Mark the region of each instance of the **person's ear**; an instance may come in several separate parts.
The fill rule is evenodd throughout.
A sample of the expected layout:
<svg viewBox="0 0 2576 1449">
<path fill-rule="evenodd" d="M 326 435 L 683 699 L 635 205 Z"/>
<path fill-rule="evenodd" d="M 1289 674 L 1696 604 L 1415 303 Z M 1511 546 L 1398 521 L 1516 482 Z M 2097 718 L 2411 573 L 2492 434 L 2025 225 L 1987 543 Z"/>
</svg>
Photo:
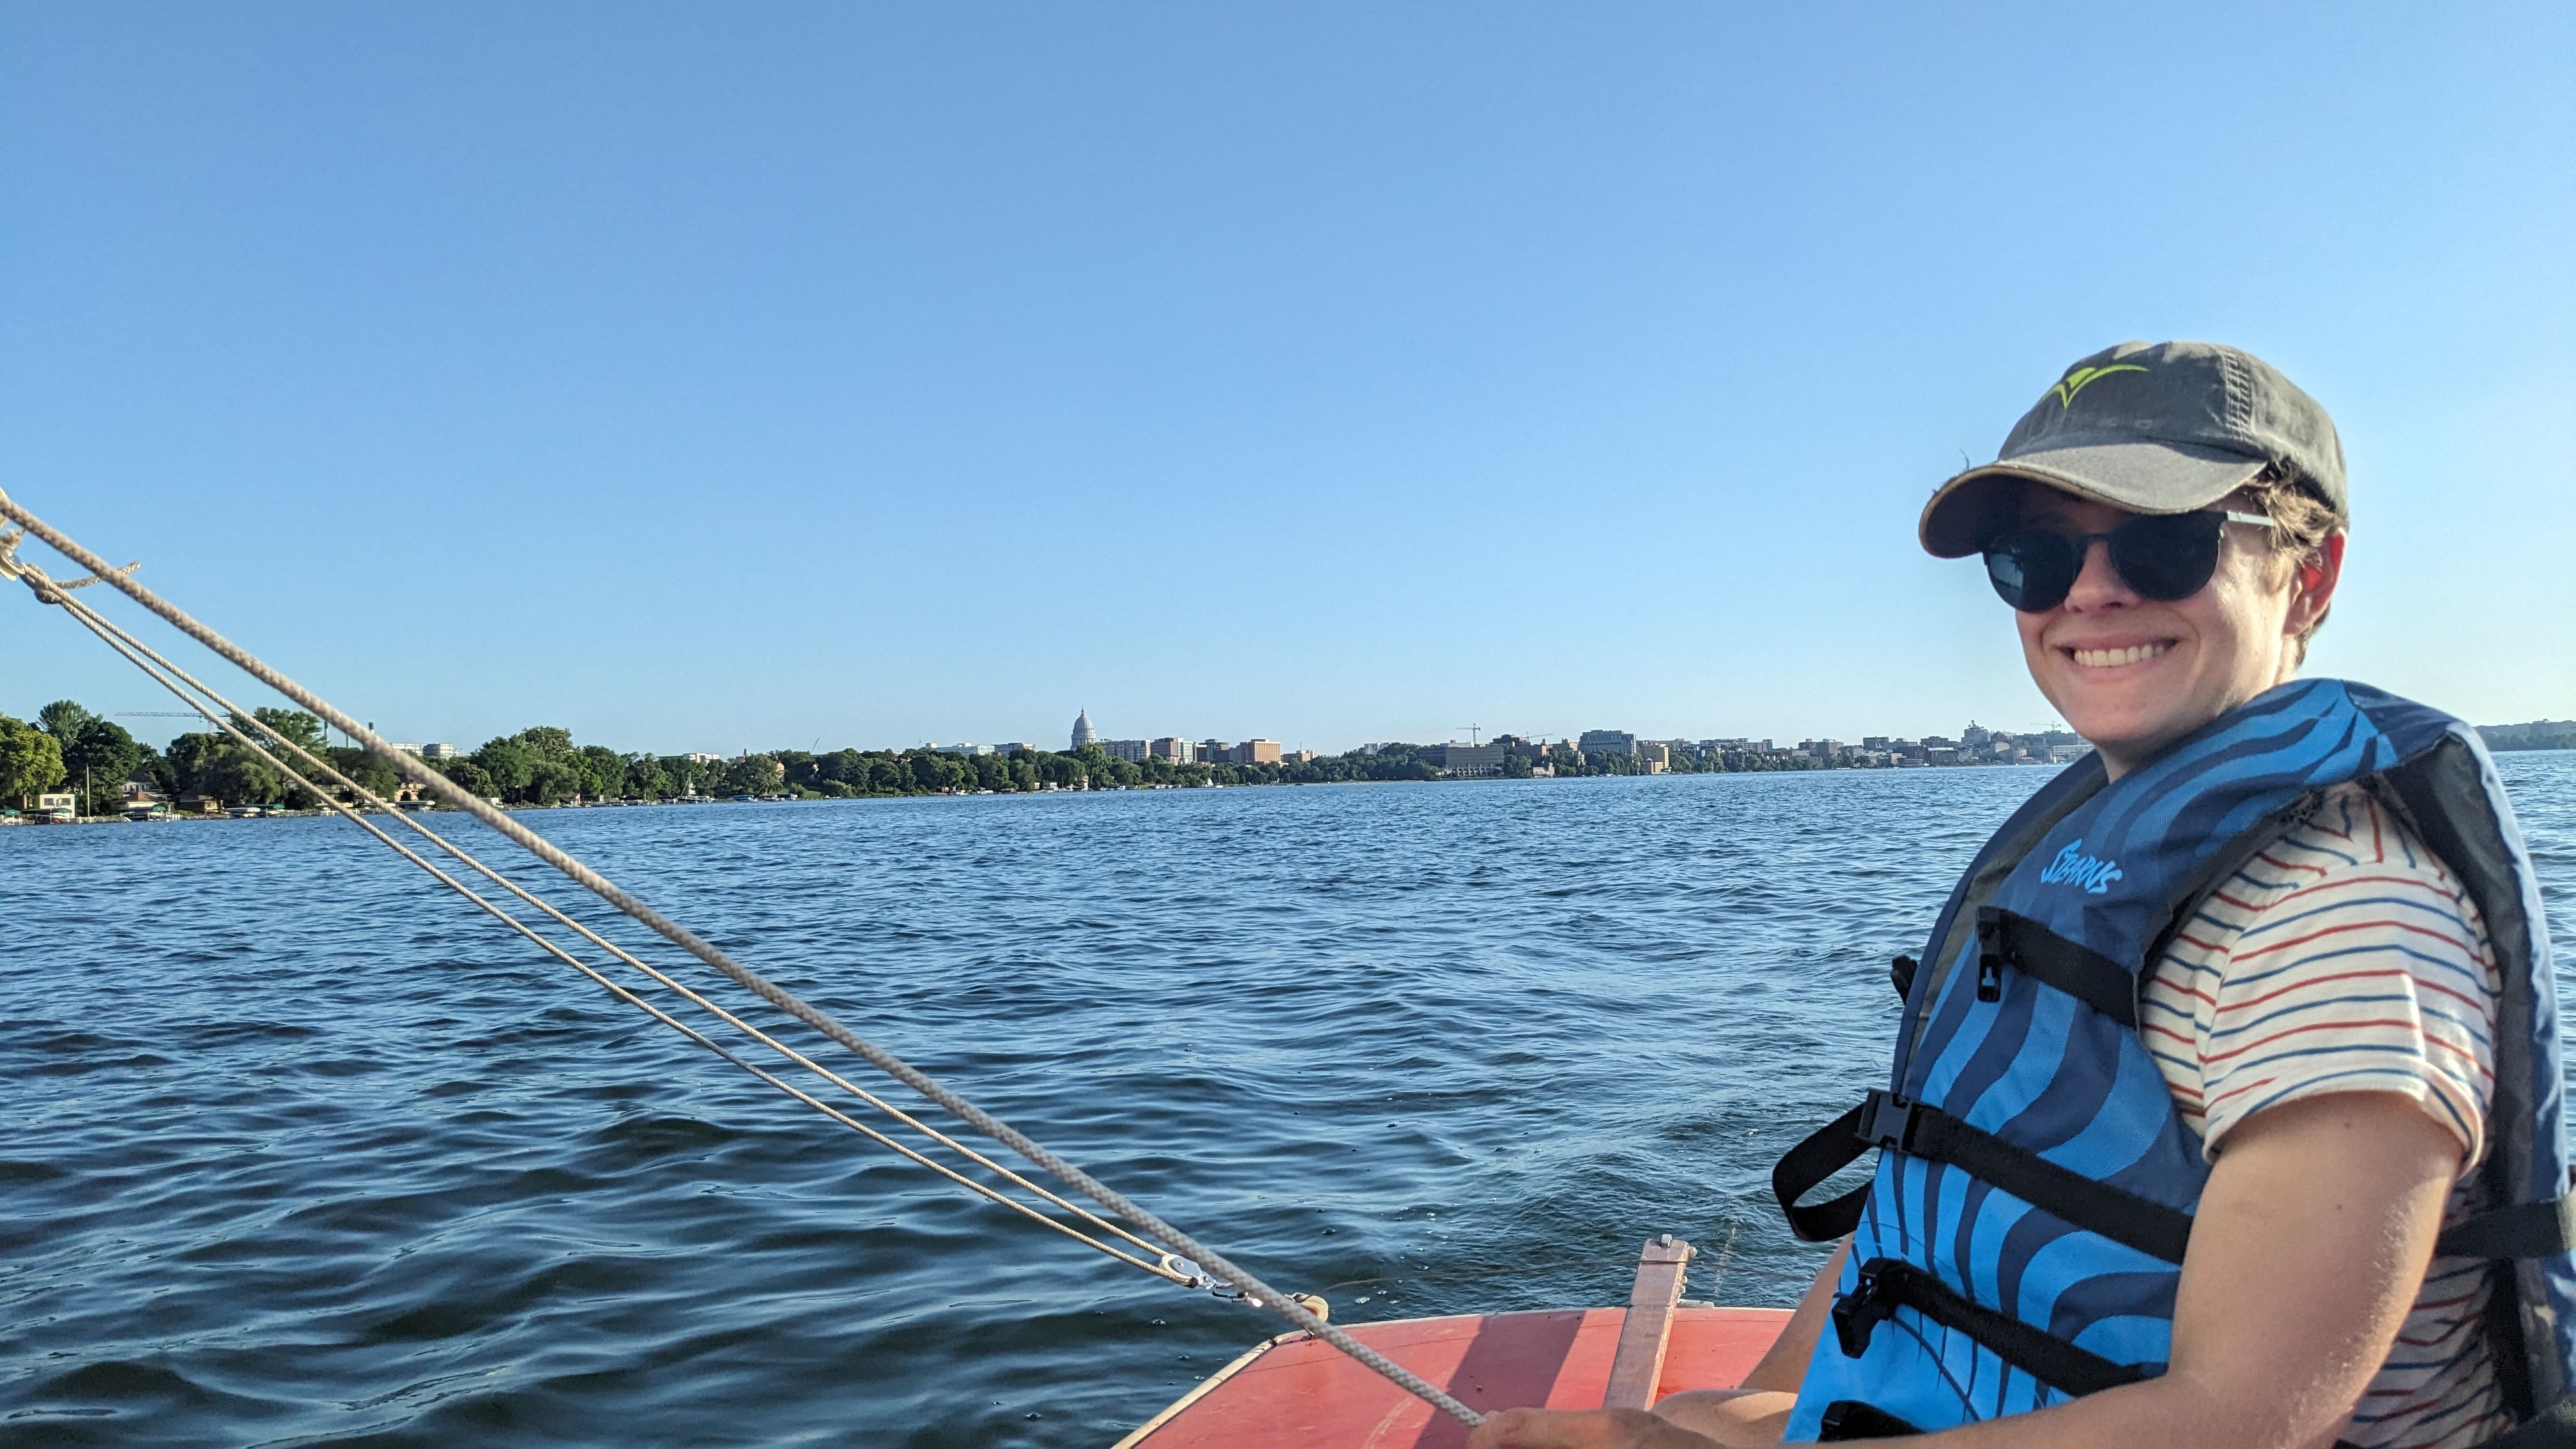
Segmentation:
<svg viewBox="0 0 2576 1449">
<path fill-rule="evenodd" d="M 2285 632 L 2295 637 L 2314 628 L 2327 614 L 2338 583 L 2348 537 L 2342 530 L 2331 532 L 2312 552 L 2297 561 L 2293 576 L 2293 595 L 2285 624 Z"/>
</svg>

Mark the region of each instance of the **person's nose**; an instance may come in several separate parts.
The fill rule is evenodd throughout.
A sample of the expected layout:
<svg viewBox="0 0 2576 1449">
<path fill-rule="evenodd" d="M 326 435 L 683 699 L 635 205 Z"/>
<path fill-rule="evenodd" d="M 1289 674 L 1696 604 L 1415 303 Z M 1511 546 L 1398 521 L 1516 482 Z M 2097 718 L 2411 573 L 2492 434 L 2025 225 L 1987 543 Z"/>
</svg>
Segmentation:
<svg viewBox="0 0 2576 1449">
<path fill-rule="evenodd" d="M 2081 611 L 2136 605 L 2139 598 L 2111 562 L 2108 540 L 2097 539 L 2088 541 L 2083 562 L 2077 579 L 2069 592 L 2065 606 Z"/>
</svg>

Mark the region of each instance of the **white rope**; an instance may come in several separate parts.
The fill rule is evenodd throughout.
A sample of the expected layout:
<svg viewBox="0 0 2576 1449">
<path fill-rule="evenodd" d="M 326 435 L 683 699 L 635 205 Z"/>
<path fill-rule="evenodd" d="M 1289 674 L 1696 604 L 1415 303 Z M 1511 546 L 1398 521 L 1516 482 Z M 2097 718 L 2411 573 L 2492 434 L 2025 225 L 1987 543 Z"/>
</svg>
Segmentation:
<svg viewBox="0 0 2576 1449">
<path fill-rule="evenodd" d="M 1283 1293 L 895 1056 L 731 957 L 406 752 L 398 751 L 367 727 L 105 562 L 0 492 L 0 514 L 181 631 L 388 762 L 417 785 L 466 811 L 604 901 L 786 1013 L 798 1019 L 1140 1229 L 1145 1235 L 1316 1338 L 1320 1338 L 1470 1428 L 1483 1420 L 1476 1411 L 1322 1319 L 1290 1295 Z M 68 604 L 68 597 L 30 565 L 13 564 L 43 602 Z"/>
<path fill-rule="evenodd" d="M 455 858 L 639 970 L 796 1063 L 1008 1180 L 1151 1253 L 1158 1249 L 878 1099 L 591 931 L 371 792 L 258 717 L 243 710 L 117 626 L 75 600 L 57 598 L 67 611 L 141 670 L 264 761 L 443 884 L 618 996 L 729 1062 L 911 1160 L 975 1192 L 1134 1267 L 1183 1286 L 1197 1286 L 1197 1279 L 1156 1262 L 1145 1261 L 1051 1218 L 888 1137 L 739 1056 L 610 979 L 400 843 L 316 784 L 317 775 L 358 795 L 357 806 L 390 812 Z M 234 721 L 246 722 L 314 767 L 306 774 L 242 732 Z M 205 702 L 193 698 L 162 670 L 204 694 Z"/>
<path fill-rule="evenodd" d="M 200 716 L 241 738 L 216 712 L 249 724 L 306 762 L 310 768 L 291 766 L 262 750 L 260 755 L 337 810 L 341 808 L 307 778 L 316 774 L 356 795 L 361 806 L 387 813 L 455 859 L 656 982 L 676 992 L 777 1053 L 941 1145 L 1149 1253 L 1159 1251 L 1155 1246 L 1018 1174 L 840 1076 L 612 942 L 523 887 L 338 770 L 336 766 L 220 694 L 121 627 L 74 599 L 55 599 L 62 606 Z M 183 682 L 215 707 L 210 710 L 153 667 Z M 1149 1269 L 1180 1283 L 1193 1281 L 1156 1266 Z"/>
</svg>

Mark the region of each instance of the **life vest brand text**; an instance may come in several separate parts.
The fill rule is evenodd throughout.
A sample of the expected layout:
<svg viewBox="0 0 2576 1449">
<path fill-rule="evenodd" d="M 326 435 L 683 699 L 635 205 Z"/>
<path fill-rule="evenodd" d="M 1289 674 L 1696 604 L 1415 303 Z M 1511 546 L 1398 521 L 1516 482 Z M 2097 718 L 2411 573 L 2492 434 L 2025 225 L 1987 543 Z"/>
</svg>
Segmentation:
<svg viewBox="0 0 2576 1449">
<path fill-rule="evenodd" d="M 2111 883 L 2124 877 L 2118 864 L 2081 853 L 2082 839 L 2077 839 L 2068 843 L 2042 872 L 2040 879 L 2043 884 L 2078 883 L 2090 894 L 2106 894 Z"/>
</svg>

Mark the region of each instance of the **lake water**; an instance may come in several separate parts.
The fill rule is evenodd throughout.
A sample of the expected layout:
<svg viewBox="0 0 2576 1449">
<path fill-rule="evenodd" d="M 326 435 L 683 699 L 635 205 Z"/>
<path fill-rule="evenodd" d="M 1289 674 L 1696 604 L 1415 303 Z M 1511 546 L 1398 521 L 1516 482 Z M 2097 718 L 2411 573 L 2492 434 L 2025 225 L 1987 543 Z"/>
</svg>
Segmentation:
<svg viewBox="0 0 2576 1449">
<path fill-rule="evenodd" d="M 506 933 L 338 820 L 275 820 L 0 832 L 0 1192 L 0 1444 L 792 1443 L 1103 1446 L 1279 1323 L 1148 1277 L 952 1188 L 707 1055 Z M 1702 1245 L 1691 1297 L 1786 1303 L 1816 1263 L 1768 1206 L 1769 1163 L 1794 1135 L 1842 1110 L 1882 1069 L 1897 1011 L 1884 963 L 1917 945 L 1954 873 L 2043 772 L 1974 769 L 943 799 L 554 812 L 521 817 L 731 950 L 1280 1285 L 1327 1294 L 1340 1321 L 1623 1301 L 1638 1241 L 1670 1230 Z M 2502 758 L 2547 880 L 2562 960 L 2576 959 L 2576 753 Z"/>
</svg>

